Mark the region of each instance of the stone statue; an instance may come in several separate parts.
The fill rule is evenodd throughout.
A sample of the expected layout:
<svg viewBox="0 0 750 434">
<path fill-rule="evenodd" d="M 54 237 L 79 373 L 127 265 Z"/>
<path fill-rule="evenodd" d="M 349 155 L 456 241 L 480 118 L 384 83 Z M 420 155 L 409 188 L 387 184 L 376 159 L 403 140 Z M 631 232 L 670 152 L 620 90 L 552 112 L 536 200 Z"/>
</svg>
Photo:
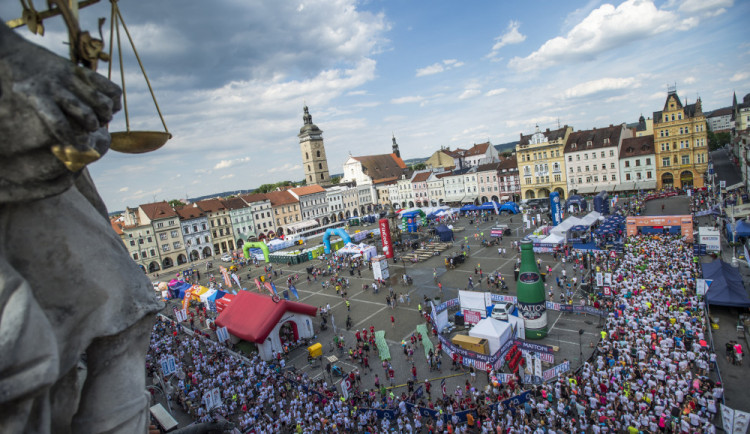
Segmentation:
<svg viewBox="0 0 750 434">
<path fill-rule="evenodd" d="M 149 420 L 144 363 L 154 312 L 162 308 L 147 278 L 129 256 L 125 246 L 110 227 L 104 205 L 84 165 L 104 155 L 111 142 L 105 126 L 120 107 L 120 88 L 96 73 L 80 67 L 24 39 L 0 23 L 0 433 L 143 433 Z"/>
</svg>

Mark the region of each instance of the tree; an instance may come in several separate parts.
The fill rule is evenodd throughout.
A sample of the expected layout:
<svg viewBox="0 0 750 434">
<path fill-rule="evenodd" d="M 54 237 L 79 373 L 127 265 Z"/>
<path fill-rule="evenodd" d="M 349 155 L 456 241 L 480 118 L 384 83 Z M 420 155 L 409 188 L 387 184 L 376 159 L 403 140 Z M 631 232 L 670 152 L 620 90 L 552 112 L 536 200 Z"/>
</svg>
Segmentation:
<svg viewBox="0 0 750 434">
<path fill-rule="evenodd" d="M 502 157 L 507 158 L 511 157 L 513 155 L 513 151 L 506 151 L 501 154 Z"/>
<path fill-rule="evenodd" d="M 729 132 L 721 132 L 715 133 L 709 130 L 707 133 L 707 137 L 710 151 L 714 151 L 731 142 L 731 136 Z"/>
<path fill-rule="evenodd" d="M 171 200 L 167 203 L 173 208 L 181 207 L 187 205 L 181 201 L 177 199 L 172 199 L 174 200 Z"/>
<path fill-rule="evenodd" d="M 412 167 L 413 170 L 422 170 L 426 169 L 426 166 L 424 162 L 419 163 L 415 164 Z"/>
<path fill-rule="evenodd" d="M 276 190 L 278 187 L 291 186 L 296 185 L 291 181 L 286 180 L 288 181 L 283 181 L 273 184 L 264 184 L 258 187 L 254 192 L 257 193 L 265 193 Z"/>
<path fill-rule="evenodd" d="M 341 179 L 341 177 L 334 177 L 330 179 L 330 180 L 333 185 L 336 185 L 340 183 Z"/>
</svg>

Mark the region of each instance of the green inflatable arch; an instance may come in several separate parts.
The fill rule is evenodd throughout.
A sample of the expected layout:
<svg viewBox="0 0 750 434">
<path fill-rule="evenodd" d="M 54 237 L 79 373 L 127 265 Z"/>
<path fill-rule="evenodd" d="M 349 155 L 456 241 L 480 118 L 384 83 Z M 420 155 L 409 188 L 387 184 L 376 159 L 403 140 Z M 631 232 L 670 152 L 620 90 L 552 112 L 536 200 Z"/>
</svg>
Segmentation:
<svg viewBox="0 0 750 434">
<path fill-rule="evenodd" d="M 269 262 L 269 251 L 268 247 L 265 243 L 261 242 L 246 242 L 243 246 L 243 251 L 245 259 L 250 259 L 249 249 L 255 247 L 260 248 L 263 252 L 265 262 Z"/>
</svg>

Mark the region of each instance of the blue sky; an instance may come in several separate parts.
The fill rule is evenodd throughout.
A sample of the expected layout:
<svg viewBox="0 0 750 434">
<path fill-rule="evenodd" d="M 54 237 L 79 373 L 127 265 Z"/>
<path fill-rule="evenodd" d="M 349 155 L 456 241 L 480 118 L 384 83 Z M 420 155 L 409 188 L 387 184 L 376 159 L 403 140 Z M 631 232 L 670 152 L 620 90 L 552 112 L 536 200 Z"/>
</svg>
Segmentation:
<svg viewBox="0 0 750 434">
<path fill-rule="evenodd" d="M 173 139 L 154 153 L 133 156 L 111 152 L 89 168 L 110 210 L 158 200 L 201 195 L 303 177 L 297 133 L 302 124 L 302 107 L 305 102 L 324 136 L 331 173 L 339 173 L 346 156 L 390 153 L 391 135 L 395 133 L 403 158 L 426 157 L 442 146 L 463 147 L 489 140 L 494 144 L 517 140 L 520 133 L 567 124 L 579 130 L 637 120 L 641 112 L 647 117 L 664 106 L 667 85 L 676 84 L 679 96 L 691 104 L 700 95 L 705 111 L 730 105 L 733 90 L 741 97 L 750 91 L 750 2 L 729 0 L 591 2 L 517 1 L 471 2 L 441 1 L 275 1 L 123 0 L 119 4 L 152 82 Z M 160 124 L 134 59 L 125 49 L 126 80 L 132 129 L 160 129 Z M 39 38 L 20 28 L 18 32 L 65 56 L 65 32 L 58 18 L 46 21 L 47 36 Z M 94 31 L 97 17 L 109 15 L 107 1 L 81 11 L 82 28 Z M 19 2 L 2 2 L 0 15 L 5 20 L 21 15 Z M 124 120 L 120 112 L 111 126 L 112 132 L 123 128 Z"/>
</svg>

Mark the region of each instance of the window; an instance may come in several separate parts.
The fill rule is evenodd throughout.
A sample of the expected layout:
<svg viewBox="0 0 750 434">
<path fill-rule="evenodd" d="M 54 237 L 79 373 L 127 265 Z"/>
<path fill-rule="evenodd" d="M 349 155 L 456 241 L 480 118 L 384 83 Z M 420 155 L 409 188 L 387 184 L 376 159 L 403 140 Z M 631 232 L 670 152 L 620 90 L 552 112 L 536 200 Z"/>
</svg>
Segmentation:
<svg viewBox="0 0 750 434">
<path fill-rule="evenodd" d="M 163 222 L 158 222 L 156 225 L 157 228 L 163 228 Z"/>
<path fill-rule="evenodd" d="M 682 161 L 681 165 L 682 164 L 685 165 L 690 164 L 690 156 L 688 155 L 683 155 L 681 159 Z"/>
<path fill-rule="evenodd" d="M 319 169 L 322 169 L 322 163 L 319 163 Z"/>
<path fill-rule="evenodd" d="M 612 157 L 614 156 L 614 150 L 610 150 L 609 152 L 609 156 Z"/>
<path fill-rule="evenodd" d="M 611 162 L 610 167 L 611 169 L 615 169 L 615 163 L 613 162 Z"/>
<path fill-rule="evenodd" d="M 614 174 L 611 175 L 611 180 L 614 181 L 616 181 L 616 175 Z"/>
<path fill-rule="evenodd" d="M 651 171 L 647 171 L 646 174 L 647 179 L 651 179 L 652 177 L 652 173 Z"/>
<path fill-rule="evenodd" d="M 576 161 L 580 161 L 580 155 L 576 155 Z"/>
<path fill-rule="evenodd" d="M 626 181 L 630 181 L 631 179 L 631 175 L 630 173 L 626 173 L 625 178 L 626 176 Z"/>
<path fill-rule="evenodd" d="M 176 238 L 178 235 L 178 231 L 176 230 L 174 230 L 170 232 L 170 234 L 172 238 Z"/>
<path fill-rule="evenodd" d="M 603 175 L 602 176 L 602 181 L 605 182 L 607 181 L 607 175 L 605 174 Z"/>
<path fill-rule="evenodd" d="M 139 240 L 139 244 L 144 244 L 144 242 L 142 238 L 140 239 Z M 149 236 L 149 243 L 151 239 Z"/>
<path fill-rule="evenodd" d="M 602 170 L 606 170 L 606 164 L 602 164 Z"/>
<path fill-rule="evenodd" d="M 650 158 L 646 158 L 645 163 L 646 165 L 650 165 L 651 163 Z"/>
<path fill-rule="evenodd" d="M 635 161 L 635 166 L 640 166 L 640 160 L 638 159 L 636 160 Z"/>
<path fill-rule="evenodd" d="M 179 249 L 180 248 L 180 244 L 182 244 L 178 241 L 173 243 L 173 247 L 176 249 Z"/>
<path fill-rule="evenodd" d="M 588 154 L 584 154 L 584 160 L 588 160 Z"/>
<path fill-rule="evenodd" d="M 170 250 L 170 248 L 168 244 L 163 244 L 162 247 L 162 251 L 166 252 Z"/>
<path fill-rule="evenodd" d="M 132 256 L 134 260 L 138 260 L 138 253 L 133 253 Z"/>
<path fill-rule="evenodd" d="M 135 246 L 135 241 L 133 240 L 131 240 L 130 243 L 131 246 Z"/>
<path fill-rule="evenodd" d="M 587 173 L 590 169 L 588 165 L 586 167 L 585 165 L 585 170 Z"/>
<path fill-rule="evenodd" d="M 598 175 L 595 175 L 594 178 L 594 182 L 598 182 L 599 181 L 598 179 Z"/>
<path fill-rule="evenodd" d="M 641 172 L 637 172 L 636 175 L 637 180 L 641 180 L 642 176 Z"/>
<path fill-rule="evenodd" d="M 605 152 L 603 151 L 601 151 L 601 158 L 605 158 Z M 607 140 L 606 138 L 605 140 Z"/>
<path fill-rule="evenodd" d="M 163 240 L 161 241 L 166 240 L 167 240 L 167 234 L 165 233 L 161 233 L 159 234 L 160 240 Z"/>
<path fill-rule="evenodd" d="M 663 157 L 662 160 L 662 166 L 666 167 L 669 166 L 670 166 L 670 161 L 669 157 Z"/>
<path fill-rule="evenodd" d="M 568 158 L 568 162 L 572 162 L 572 156 L 569 155 Z"/>
<path fill-rule="evenodd" d="M 319 157 L 321 156 L 320 150 L 316 151 L 316 156 Z"/>
</svg>

